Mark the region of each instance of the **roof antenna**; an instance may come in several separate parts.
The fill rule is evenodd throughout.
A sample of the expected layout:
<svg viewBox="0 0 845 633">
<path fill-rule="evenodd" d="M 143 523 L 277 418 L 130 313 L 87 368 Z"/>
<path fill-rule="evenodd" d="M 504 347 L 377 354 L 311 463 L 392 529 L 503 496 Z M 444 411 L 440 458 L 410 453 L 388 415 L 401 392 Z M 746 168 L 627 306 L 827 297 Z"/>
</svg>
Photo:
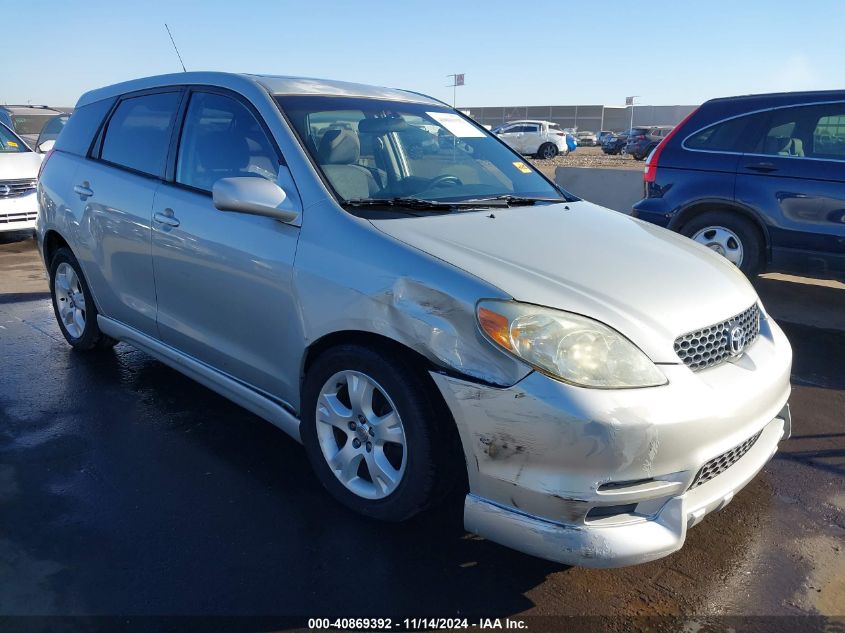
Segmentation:
<svg viewBox="0 0 845 633">
<path fill-rule="evenodd" d="M 175 51 L 180 62 L 183 72 L 187 72 L 185 66 L 183 62 L 180 54 L 167 24 L 165 23 L 165 27 L 167 31 L 173 45 Z"/>
</svg>

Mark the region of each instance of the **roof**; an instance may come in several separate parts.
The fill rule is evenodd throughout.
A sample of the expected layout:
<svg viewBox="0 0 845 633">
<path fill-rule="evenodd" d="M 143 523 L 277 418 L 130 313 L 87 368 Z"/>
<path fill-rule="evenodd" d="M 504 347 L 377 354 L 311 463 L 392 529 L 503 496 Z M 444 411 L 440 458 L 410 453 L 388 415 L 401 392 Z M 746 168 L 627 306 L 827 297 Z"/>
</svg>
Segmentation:
<svg viewBox="0 0 845 633">
<path fill-rule="evenodd" d="M 507 125 L 519 123 L 543 124 L 544 123 L 548 124 L 552 124 L 553 122 L 545 120 L 537 119 L 521 119 L 517 120 L 509 120 L 501 125 Z"/>
<path fill-rule="evenodd" d="M 258 87 L 272 95 L 330 95 L 388 99 L 388 100 L 445 105 L 441 101 L 412 91 L 347 82 L 314 78 L 198 71 L 161 75 L 127 81 L 87 92 L 79 100 L 78 106 L 136 91 L 164 86 L 187 85 L 208 85 L 228 88 L 241 92 Z"/>
<path fill-rule="evenodd" d="M 62 112 L 44 105 L 0 105 L 0 107 L 13 115 L 38 115 L 53 116 Z"/>
</svg>

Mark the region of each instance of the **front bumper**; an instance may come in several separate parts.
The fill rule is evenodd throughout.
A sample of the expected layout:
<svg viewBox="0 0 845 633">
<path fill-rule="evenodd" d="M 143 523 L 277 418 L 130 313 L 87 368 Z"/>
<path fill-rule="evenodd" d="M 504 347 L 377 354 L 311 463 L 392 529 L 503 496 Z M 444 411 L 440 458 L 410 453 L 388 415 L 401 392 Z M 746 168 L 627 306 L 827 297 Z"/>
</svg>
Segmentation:
<svg viewBox="0 0 845 633">
<path fill-rule="evenodd" d="M 0 199 L 0 232 L 5 232 L 35 229 L 38 206 L 36 193 L 33 191 L 32 193 L 16 197 Z"/>
<path fill-rule="evenodd" d="M 775 322 L 763 318 L 759 340 L 739 360 L 693 374 L 685 365 L 662 365 L 670 384 L 649 389 L 597 390 L 572 387 L 533 372 L 514 387 L 500 389 L 432 373 L 456 420 L 466 457 L 470 489 L 465 505 L 465 525 L 470 531 L 520 551 L 562 563 L 598 567 L 613 567 L 646 562 L 668 554 L 682 547 L 688 528 L 728 503 L 737 491 L 747 484 L 776 451 L 779 440 L 789 435 L 788 397 L 792 350 Z M 707 483 L 690 487 L 703 465 L 760 435 L 739 459 Z"/>
</svg>

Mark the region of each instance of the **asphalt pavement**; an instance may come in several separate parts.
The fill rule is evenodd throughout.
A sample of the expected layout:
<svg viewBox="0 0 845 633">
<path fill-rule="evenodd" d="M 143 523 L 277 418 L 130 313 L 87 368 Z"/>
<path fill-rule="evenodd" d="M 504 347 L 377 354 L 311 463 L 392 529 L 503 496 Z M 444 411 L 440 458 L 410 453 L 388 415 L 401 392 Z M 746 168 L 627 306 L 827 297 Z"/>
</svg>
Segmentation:
<svg viewBox="0 0 845 633">
<path fill-rule="evenodd" d="M 756 280 L 765 305 L 781 323 L 794 348 L 793 436 L 764 471 L 728 505 L 691 530 L 683 550 L 662 560 L 616 571 L 568 568 L 520 554 L 463 532 L 460 498 L 405 524 L 381 524 L 352 514 L 331 500 L 311 473 L 302 448 L 282 432 L 124 343 L 99 355 L 74 353 L 63 339 L 54 320 L 43 271 L 32 241 L 0 237 L 0 615 L 518 616 L 610 615 L 609 627 L 623 629 L 633 616 L 680 615 L 697 624 L 725 615 L 845 616 L 845 285 L 776 275 Z M 795 631 L 801 619 L 779 618 L 769 630 Z"/>
</svg>

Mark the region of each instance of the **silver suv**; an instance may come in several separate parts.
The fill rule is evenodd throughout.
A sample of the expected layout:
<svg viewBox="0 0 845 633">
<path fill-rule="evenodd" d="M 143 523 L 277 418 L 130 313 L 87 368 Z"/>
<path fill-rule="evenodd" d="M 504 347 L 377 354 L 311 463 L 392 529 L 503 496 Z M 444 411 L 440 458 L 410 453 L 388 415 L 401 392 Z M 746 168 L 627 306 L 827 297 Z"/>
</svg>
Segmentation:
<svg viewBox="0 0 845 633">
<path fill-rule="evenodd" d="M 86 93 L 60 135 L 39 179 L 38 243 L 48 270 L 55 314 L 66 340 L 78 350 L 103 350 L 119 340 L 132 344 L 268 420 L 304 444 L 316 475 L 334 498 L 365 515 L 398 522 L 432 506 L 454 486 L 464 487 L 466 528 L 499 543 L 551 560 L 593 566 L 617 566 L 651 560 L 681 548 L 688 528 L 724 505 L 758 472 L 789 433 L 790 346 L 740 271 L 710 250 L 673 233 L 582 201 L 561 190 L 485 129 L 438 100 L 407 91 L 312 79 L 186 72 L 134 81 Z"/>
</svg>

